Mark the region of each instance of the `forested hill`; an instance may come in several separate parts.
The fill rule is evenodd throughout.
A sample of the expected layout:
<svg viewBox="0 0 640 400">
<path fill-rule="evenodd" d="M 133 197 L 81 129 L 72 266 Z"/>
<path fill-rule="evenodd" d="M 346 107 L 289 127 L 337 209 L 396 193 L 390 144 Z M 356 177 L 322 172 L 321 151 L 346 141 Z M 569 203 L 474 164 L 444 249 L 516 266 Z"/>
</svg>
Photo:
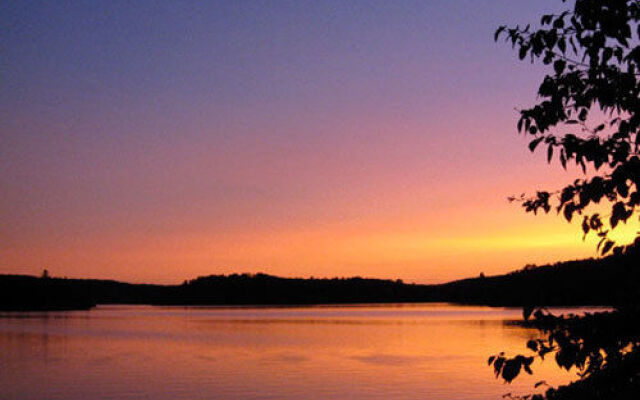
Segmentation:
<svg viewBox="0 0 640 400">
<path fill-rule="evenodd" d="M 591 259 L 562 262 L 551 265 L 537 266 L 527 266 L 519 270 L 504 275 L 466 279 L 435 286 L 430 289 L 432 297 L 452 302 L 475 303 L 493 305 L 607 305 L 626 304 L 640 299 L 640 258 L 637 253 L 624 255 L 617 255 L 599 259 Z"/>
<path fill-rule="evenodd" d="M 451 302 L 507 306 L 530 305 L 613 305 L 631 298 L 638 299 L 640 280 L 640 264 L 637 255 L 619 255 L 605 258 L 565 262 L 538 267 L 532 266 L 504 275 L 461 280 L 439 285 L 406 284 L 399 280 L 352 278 L 315 279 L 283 278 L 262 274 L 249 274 L 215 275 L 202 277 L 176 285 L 131 284 L 106 280 L 72 279 L 10 275 L 0 275 L 0 310 L 76 309 L 89 308 L 96 304 L 209 305 L 290 304 L 405 302 Z"/>
</svg>

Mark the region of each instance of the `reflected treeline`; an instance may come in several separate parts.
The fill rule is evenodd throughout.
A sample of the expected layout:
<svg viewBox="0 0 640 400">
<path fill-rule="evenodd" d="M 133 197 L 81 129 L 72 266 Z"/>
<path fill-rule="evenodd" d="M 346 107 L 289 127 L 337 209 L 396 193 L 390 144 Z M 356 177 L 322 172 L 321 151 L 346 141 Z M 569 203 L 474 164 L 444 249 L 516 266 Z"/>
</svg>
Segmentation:
<svg viewBox="0 0 640 400">
<path fill-rule="evenodd" d="M 467 279 L 440 285 L 405 284 L 400 280 L 365 279 L 360 277 L 324 279 L 281 278 L 261 273 L 253 274 L 212 275 L 191 280 L 179 285 L 132 284 L 106 280 L 72 279 L 10 275 L 0 275 L 0 310 L 45 310 L 86 309 L 98 304 L 208 305 L 248 305 L 417 302 L 449 302 L 503 306 L 542 305 L 616 305 L 636 297 L 640 273 L 634 266 L 638 259 L 625 254 L 605 258 L 566 262 L 538 267 L 530 266 L 505 275 Z"/>
</svg>

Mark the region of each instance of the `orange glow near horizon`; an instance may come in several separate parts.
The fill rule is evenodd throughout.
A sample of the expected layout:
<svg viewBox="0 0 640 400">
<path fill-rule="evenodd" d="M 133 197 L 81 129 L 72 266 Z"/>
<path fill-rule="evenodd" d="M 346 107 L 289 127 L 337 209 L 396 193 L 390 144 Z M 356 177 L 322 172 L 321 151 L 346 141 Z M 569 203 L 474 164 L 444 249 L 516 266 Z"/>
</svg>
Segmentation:
<svg viewBox="0 0 640 400">
<path fill-rule="evenodd" d="M 26 255 L 42 261 L 6 272 L 37 274 L 45 267 L 58 276 L 103 278 L 139 282 L 176 283 L 202 275 L 263 272 L 288 277 L 310 277 L 359 276 L 392 279 L 400 278 L 408 282 L 435 283 L 475 276 L 482 272 L 487 275 L 505 273 L 529 264 L 541 264 L 596 256 L 594 234 L 583 241 L 578 224 L 568 224 L 556 215 L 533 216 L 525 214 L 516 206 L 503 210 L 496 210 L 488 216 L 462 215 L 458 221 L 437 221 L 435 216 L 424 218 L 430 223 L 422 225 L 406 221 L 404 225 L 348 223 L 323 226 L 316 229 L 220 233 L 215 231 L 189 234 L 101 236 L 78 242 L 60 242 L 58 248 L 48 247 L 46 243 L 31 243 L 28 248 L 19 248 L 12 252 L 5 252 L 5 260 L 15 259 L 16 265 Z M 629 223 L 616 237 L 623 243 L 633 238 L 638 224 Z"/>
<path fill-rule="evenodd" d="M 510 194 L 542 188 L 557 188 L 574 178 L 577 171 L 563 171 L 526 151 L 526 145 L 512 148 L 512 154 L 495 154 L 491 142 L 477 144 L 472 155 L 452 144 L 443 144 L 450 154 L 443 159 L 408 148 L 423 140 L 425 149 L 433 146 L 426 125 L 402 128 L 412 133 L 410 143 L 394 143 L 388 133 L 396 128 L 391 124 L 377 135 L 366 138 L 364 148 L 354 139 L 351 152 L 319 155 L 304 146 L 302 154 L 278 157 L 281 151 L 251 159 L 230 158 L 216 167 L 217 149 L 202 149 L 197 143 L 173 148 L 185 162 L 176 164 L 177 169 L 163 176 L 157 156 L 141 153 L 131 155 L 142 160 L 125 159 L 124 165 L 104 178 L 104 200 L 91 193 L 93 186 L 73 182 L 74 195 L 56 195 L 71 202 L 43 209 L 37 204 L 17 207 L 21 200 L 15 198 L 16 215 L 8 215 L 11 223 L 5 226 L 0 273 L 38 274 L 45 267 L 55 276 L 106 278 L 137 282 L 177 283 L 203 275 L 243 272 L 261 272 L 290 277 L 359 276 L 396 279 L 420 283 L 436 283 L 473 276 L 505 273 L 529 264 L 540 264 L 597 256 L 594 235 L 583 241 L 579 221 L 569 224 L 554 212 L 535 216 L 505 199 Z M 193 174 L 208 165 L 231 183 L 194 181 Z M 631 222 L 620 230 L 618 239 L 624 243 L 633 238 L 639 224 Z M 353 139 L 380 121 L 374 121 L 346 134 Z M 507 136 L 497 140 L 521 146 L 522 138 Z M 453 135 L 458 127 L 442 126 L 438 129 Z M 486 126 L 485 132 L 491 139 L 498 127 Z M 373 161 L 382 147 L 388 159 Z M 211 142 L 205 135 L 197 141 L 202 144 Z M 459 169 L 445 167 L 459 162 Z M 115 195 L 122 187 L 129 191 Z M 146 171 L 137 170 L 147 162 Z M 512 156 L 521 160 L 512 164 Z"/>
</svg>

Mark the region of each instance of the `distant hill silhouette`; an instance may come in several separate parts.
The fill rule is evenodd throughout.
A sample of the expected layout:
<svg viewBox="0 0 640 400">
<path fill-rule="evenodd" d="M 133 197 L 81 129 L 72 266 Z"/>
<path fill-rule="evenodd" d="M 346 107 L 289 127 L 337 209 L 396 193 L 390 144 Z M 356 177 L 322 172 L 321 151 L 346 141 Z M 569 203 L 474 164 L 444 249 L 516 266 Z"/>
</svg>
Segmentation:
<svg viewBox="0 0 640 400">
<path fill-rule="evenodd" d="M 282 278 L 260 273 L 205 276 L 176 285 L 131 284 L 109 280 L 71 279 L 17 275 L 0 275 L 0 310 L 47 310 L 86 309 L 98 304 L 202 305 L 276 305 L 354 303 L 424 302 L 449 302 L 498 306 L 549 305 L 614 305 L 629 299 L 639 297 L 640 270 L 637 255 L 616 255 L 605 258 L 564 262 L 540 267 L 530 266 L 505 275 L 467 279 L 436 285 L 406 284 L 399 280 L 368 279 L 359 277 L 323 279 Z"/>
<path fill-rule="evenodd" d="M 630 299 L 640 299 L 640 257 L 635 253 L 626 255 L 613 255 L 605 258 L 570 261 L 541 266 L 530 265 L 505 275 L 461 280 L 431 287 L 433 297 L 451 302 L 471 303 L 501 306 L 522 306 L 526 305 L 547 306 L 611 305 L 628 304 Z"/>
</svg>

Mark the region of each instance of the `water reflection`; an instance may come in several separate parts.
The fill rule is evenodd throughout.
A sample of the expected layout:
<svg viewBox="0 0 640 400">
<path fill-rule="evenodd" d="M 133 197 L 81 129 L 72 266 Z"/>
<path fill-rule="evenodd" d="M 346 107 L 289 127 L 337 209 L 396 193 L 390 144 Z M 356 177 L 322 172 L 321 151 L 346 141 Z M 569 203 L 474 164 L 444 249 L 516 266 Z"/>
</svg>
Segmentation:
<svg viewBox="0 0 640 400">
<path fill-rule="evenodd" d="M 117 399 L 301 399 L 349 398 L 354 399 L 476 399 L 499 398 L 505 392 L 529 392 L 536 381 L 544 379 L 553 384 L 574 378 L 572 373 L 561 372 L 550 362 L 533 365 L 536 376 L 523 378 L 508 386 L 495 379 L 486 364 L 487 356 L 501 350 L 523 353 L 525 341 L 538 335 L 536 331 L 505 322 L 519 318 L 520 310 L 434 304 L 430 305 L 377 305 L 261 308 L 239 307 L 190 307 L 102 306 L 90 312 L 0 314 L 0 398 L 23 399 L 41 398 L 60 399 L 112 398 Z"/>
</svg>

